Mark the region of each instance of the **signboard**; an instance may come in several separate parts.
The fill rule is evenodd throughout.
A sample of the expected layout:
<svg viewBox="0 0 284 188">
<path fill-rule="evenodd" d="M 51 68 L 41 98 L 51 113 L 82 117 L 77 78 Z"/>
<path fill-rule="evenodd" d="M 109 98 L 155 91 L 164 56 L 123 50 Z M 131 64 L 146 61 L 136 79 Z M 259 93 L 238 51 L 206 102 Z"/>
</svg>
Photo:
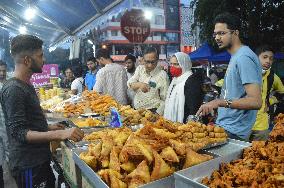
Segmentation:
<svg viewBox="0 0 284 188">
<path fill-rule="evenodd" d="M 115 62 L 124 62 L 126 55 L 111 55 L 112 60 Z"/>
<path fill-rule="evenodd" d="M 133 9 L 129 11 L 124 12 L 126 13 L 121 17 L 121 33 L 132 43 L 143 43 L 147 38 L 150 34 L 150 21 L 145 18 L 144 13 L 142 10 L 138 9 Z"/>
<path fill-rule="evenodd" d="M 45 64 L 42 69 L 42 73 L 34 73 L 31 78 L 30 81 L 33 85 L 35 87 L 39 87 L 46 84 L 50 83 L 50 77 L 58 77 L 59 73 L 58 66 L 57 64 Z"/>
</svg>

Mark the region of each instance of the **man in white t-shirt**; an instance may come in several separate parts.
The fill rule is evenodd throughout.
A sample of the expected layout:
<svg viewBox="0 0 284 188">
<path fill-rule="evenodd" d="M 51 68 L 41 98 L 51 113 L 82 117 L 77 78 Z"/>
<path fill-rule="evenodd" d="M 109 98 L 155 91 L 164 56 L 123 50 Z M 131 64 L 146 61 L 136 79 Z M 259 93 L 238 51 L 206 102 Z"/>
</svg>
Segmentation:
<svg viewBox="0 0 284 188">
<path fill-rule="evenodd" d="M 72 82 L 71 86 L 71 90 L 72 94 L 77 95 L 77 94 L 81 94 L 83 92 L 84 88 L 84 80 L 82 76 L 82 72 L 83 72 L 81 67 L 73 67 L 72 70 L 75 77 L 75 80 Z"/>
</svg>

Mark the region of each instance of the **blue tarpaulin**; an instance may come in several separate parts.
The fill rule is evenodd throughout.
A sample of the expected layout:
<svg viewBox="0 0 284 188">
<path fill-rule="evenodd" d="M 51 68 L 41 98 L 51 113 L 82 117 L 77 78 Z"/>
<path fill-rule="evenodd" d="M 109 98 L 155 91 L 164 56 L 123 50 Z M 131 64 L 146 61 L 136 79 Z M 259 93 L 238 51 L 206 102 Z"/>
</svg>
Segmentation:
<svg viewBox="0 0 284 188">
<path fill-rule="evenodd" d="M 189 54 L 190 57 L 192 61 L 205 60 L 213 62 L 227 62 L 229 61 L 231 57 L 229 53 L 227 51 L 221 52 L 215 52 L 210 45 L 206 42 L 199 48 L 195 51 Z"/>
<path fill-rule="evenodd" d="M 229 62 L 231 57 L 231 55 L 226 51 L 223 52 L 214 54 L 214 55 L 209 58 L 209 61 L 216 62 Z"/>
<path fill-rule="evenodd" d="M 194 51 L 189 54 L 190 57 L 192 61 L 201 60 L 208 60 L 208 58 L 209 58 L 213 55 L 213 51 L 211 47 L 210 47 L 208 43 L 204 43 L 201 47 Z"/>
<path fill-rule="evenodd" d="M 277 59 L 284 59 L 284 53 L 275 53 L 274 58 Z"/>
</svg>

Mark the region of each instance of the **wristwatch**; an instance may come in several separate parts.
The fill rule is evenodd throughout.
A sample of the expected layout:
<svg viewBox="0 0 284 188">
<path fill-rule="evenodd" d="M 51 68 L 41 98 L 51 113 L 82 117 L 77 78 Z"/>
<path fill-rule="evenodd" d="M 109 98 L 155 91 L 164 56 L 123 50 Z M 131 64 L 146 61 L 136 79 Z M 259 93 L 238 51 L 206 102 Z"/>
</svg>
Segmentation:
<svg viewBox="0 0 284 188">
<path fill-rule="evenodd" d="M 227 108 L 231 108 L 232 100 L 225 99 L 226 106 L 224 107 Z"/>
</svg>

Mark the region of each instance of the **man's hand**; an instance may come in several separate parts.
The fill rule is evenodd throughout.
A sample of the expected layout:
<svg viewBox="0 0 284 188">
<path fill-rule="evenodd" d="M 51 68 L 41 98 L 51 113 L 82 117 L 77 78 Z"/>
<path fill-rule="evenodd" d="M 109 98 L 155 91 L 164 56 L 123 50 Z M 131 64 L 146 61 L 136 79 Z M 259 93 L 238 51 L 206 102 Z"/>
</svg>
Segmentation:
<svg viewBox="0 0 284 188">
<path fill-rule="evenodd" d="M 212 112 L 214 112 L 214 109 L 217 109 L 219 107 L 225 106 L 225 101 L 220 99 L 216 99 L 216 100 L 211 101 L 205 104 L 201 105 L 197 113 L 195 114 L 198 116 L 203 116 L 207 115 Z"/>
<path fill-rule="evenodd" d="M 140 87 L 139 85 L 140 90 L 144 93 L 146 93 L 150 91 L 150 86 L 148 84 L 144 83 L 139 83 Z"/>
<path fill-rule="evenodd" d="M 57 123 L 55 124 L 49 125 L 48 128 L 49 131 L 62 130 L 66 129 L 65 128 L 65 125 L 63 124 Z"/>
<path fill-rule="evenodd" d="M 84 132 L 78 128 L 74 127 L 75 128 L 72 128 L 64 130 L 60 130 L 61 140 L 69 139 L 74 141 L 76 142 L 81 141 L 84 136 Z"/>
</svg>

